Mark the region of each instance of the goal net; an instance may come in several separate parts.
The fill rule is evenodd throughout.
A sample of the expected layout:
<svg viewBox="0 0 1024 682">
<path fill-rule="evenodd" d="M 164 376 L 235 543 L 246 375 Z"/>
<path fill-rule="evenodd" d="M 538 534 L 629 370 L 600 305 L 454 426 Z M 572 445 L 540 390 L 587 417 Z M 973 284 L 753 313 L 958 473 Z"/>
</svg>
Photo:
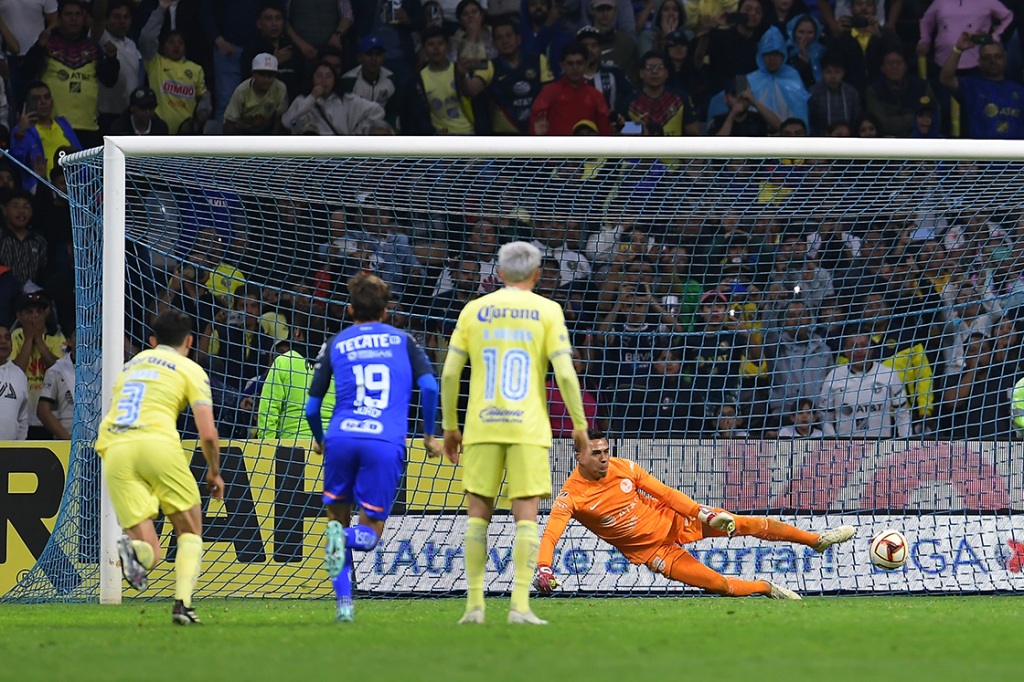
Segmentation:
<svg viewBox="0 0 1024 682">
<path fill-rule="evenodd" d="M 223 448 L 224 504 L 203 497 L 205 556 L 198 596 L 325 597 L 332 593 L 321 566 L 321 463 L 300 414 L 309 363 L 325 340 L 346 325 L 346 281 L 358 271 L 373 271 L 392 285 L 391 322 L 417 339 L 440 372 L 449 336 L 464 302 L 499 287 L 496 248 L 511 240 L 534 241 L 544 252 L 539 290 L 564 308 L 591 425 L 608 433 L 615 451 L 702 503 L 753 515 L 770 515 L 814 531 L 849 522 L 858 528 L 857 540 L 824 553 L 751 539 L 705 540 L 687 547 L 700 561 L 728 575 L 768 579 L 806 593 L 979 592 L 1024 590 L 1024 440 L 1024 373 L 1020 367 L 1024 256 L 1024 203 L 1014 191 L 1024 167 L 1024 145 L 884 140 L 540 139 L 277 138 L 168 140 L 117 138 L 65 160 L 74 213 L 78 340 L 74 445 L 60 515 L 46 550 L 6 600 L 120 599 L 120 575 L 104 558 L 117 525 L 101 502 L 100 467 L 91 446 L 122 360 L 147 346 L 147 325 L 156 312 L 172 306 L 194 317 L 195 357 L 210 373 Z M 371 596 L 452 594 L 465 590 L 462 550 L 464 498 L 455 466 L 426 458 L 420 443 L 412 439 L 401 490 L 381 545 L 357 561 L 358 589 Z M 566 593 L 646 595 L 689 592 L 623 557 L 573 523 L 559 545 L 554 568 Z M 503 497 L 491 528 L 486 588 L 494 593 L 511 590 L 513 524 Z M 883 573 L 868 564 L 867 545 L 874 533 L 890 526 L 905 533 L 911 550 L 904 569 Z M 574 467 L 569 420 L 551 383 L 553 489 L 557 490 Z M 204 474 L 194 426 L 187 414 L 179 423 L 197 480 Z M 151 575 L 149 598 L 173 593 L 173 565 L 166 561 Z M 169 523 L 159 523 L 162 542 L 175 556 Z"/>
</svg>

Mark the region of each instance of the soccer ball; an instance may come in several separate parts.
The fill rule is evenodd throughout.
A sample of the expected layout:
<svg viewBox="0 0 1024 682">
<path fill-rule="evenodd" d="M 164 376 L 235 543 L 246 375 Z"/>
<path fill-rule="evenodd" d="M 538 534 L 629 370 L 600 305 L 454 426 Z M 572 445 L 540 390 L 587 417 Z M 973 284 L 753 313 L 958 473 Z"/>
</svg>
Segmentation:
<svg viewBox="0 0 1024 682">
<path fill-rule="evenodd" d="M 899 531 L 892 529 L 885 529 L 876 534 L 871 540 L 869 550 L 869 557 L 872 563 L 877 567 L 884 570 L 894 570 L 903 566 L 907 561 L 909 550 L 906 539 Z"/>
</svg>

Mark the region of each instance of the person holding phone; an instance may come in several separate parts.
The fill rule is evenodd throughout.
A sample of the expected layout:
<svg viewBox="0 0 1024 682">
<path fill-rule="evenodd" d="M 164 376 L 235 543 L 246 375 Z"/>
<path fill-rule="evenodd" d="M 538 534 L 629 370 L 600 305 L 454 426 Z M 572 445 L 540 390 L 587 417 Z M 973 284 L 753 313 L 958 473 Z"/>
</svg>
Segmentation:
<svg viewBox="0 0 1024 682">
<path fill-rule="evenodd" d="M 724 93 L 728 112 L 714 117 L 709 124 L 708 135 L 725 136 L 763 137 L 780 130 L 781 122 L 778 116 L 755 97 L 749 86 L 746 76 L 736 76 L 726 87 Z"/>
<path fill-rule="evenodd" d="M 600 321 L 596 329 L 602 348 L 602 359 L 600 370 L 602 390 L 609 395 L 628 391 L 636 377 L 651 377 L 659 350 L 668 345 L 676 329 L 676 319 L 668 314 L 654 296 L 651 285 L 642 281 L 630 281 L 628 272 L 615 303 L 611 309 Z"/>
<path fill-rule="evenodd" d="M 737 11 L 746 16 L 746 23 L 728 24 L 723 16 L 712 17 L 704 21 L 697 30 L 693 61 L 698 73 L 706 82 L 706 92 L 710 94 L 721 92 L 729 81 L 737 74 L 749 73 L 758 68 L 757 60 L 758 44 L 767 26 L 762 5 L 758 0 L 742 0 Z"/>
<path fill-rule="evenodd" d="M 48 177 L 55 164 L 58 150 L 65 148 L 82 149 L 81 144 L 70 122 L 62 116 L 54 116 L 54 101 L 49 87 L 40 80 L 29 85 L 25 102 L 11 137 L 11 152 L 14 157 L 37 172 L 41 176 Z M 23 177 L 23 188 L 30 190 L 36 186 L 35 178 L 26 172 Z"/>
<path fill-rule="evenodd" d="M 857 89 L 863 100 L 868 84 L 877 79 L 881 71 L 882 63 L 885 55 L 893 45 L 899 45 L 901 41 L 896 33 L 880 24 L 876 16 L 877 4 L 876 0 L 853 0 L 851 4 L 851 14 L 846 30 L 837 36 L 831 49 L 845 69 L 845 80 Z"/>
<path fill-rule="evenodd" d="M 858 13 L 854 11 L 855 0 L 835 0 L 831 3 L 819 1 L 817 5 L 822 21 L 830 35 L 837 36 L 849 31 L 855 22 L 861 23 L 862 19 L 853 20 L 853 16 Z M 883 27 L 887 26 L 892 27 L 897 25 L 902 14 L 905 0 L 877 0 L 874 4 L 873 16 L 878 26 Z M 863 23 L 862 27 L 868 25 Z"/>
<path fill-rule="evenodd" d="M 934 47 L 933 61 L 939 68 L 943 66 L 956 44 L 958 37 L 965 32 L 970 34 L 976 45 L 985 40 L 1001 42 L 1002 35 L 1014 18 L 1013 14 L 1000 0 L 973 0 L 969 3 L 964 3 L 959 0 L 934 0 L 921 17 L 919 24 L 921 38 L 917 46 L 918 56 L 927 56 Z M 962 71 L 978 68 L 979 63 L 977 51 L 969 51 L 961 56 L 958 68 Z"/>
<path fill-rule="evenodd" d="M 940 83 L 949 89 L 960 102 L 966 130 L 966 137 L 976 139 L 1024 139 L 1024 116 L 1018 103 L 1024 99 L 1024 87 L 1006 78 L 1006 53 L 1001 43 L 995 42 L 976 46 L 971 34 L 963 31 L 946 60 L 940 73 Z M 959 67 L 961 56 L 968 52 L 976 52 L 979 65 L 977 76 L 960 75 Z"/>
</svg>

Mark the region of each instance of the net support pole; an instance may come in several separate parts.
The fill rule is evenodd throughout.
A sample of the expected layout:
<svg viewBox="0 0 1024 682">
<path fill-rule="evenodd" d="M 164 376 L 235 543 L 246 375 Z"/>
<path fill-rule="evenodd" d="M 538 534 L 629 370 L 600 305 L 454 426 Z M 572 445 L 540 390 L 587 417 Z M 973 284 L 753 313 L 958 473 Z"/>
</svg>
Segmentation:
<svg viewBox="0 0 1024 682">
<path fill-rule="evenodd" d="M 105 138 L 103 172 L 103 229 L 102 308 L 101 399 L 103 412 L 110 405 L 114 383 L 123 365 L 124 347 L 125 247 L 126 194 L 125 190 L 126 172 L 125 153 L 109 138 Z M 122 579 L 116 547 L 116 541 L 121 532 L 107 488 L 104 466 L 101 473 L 100 573 L 100 604 L 120 604 L 122 597 Z"/>
</svg>

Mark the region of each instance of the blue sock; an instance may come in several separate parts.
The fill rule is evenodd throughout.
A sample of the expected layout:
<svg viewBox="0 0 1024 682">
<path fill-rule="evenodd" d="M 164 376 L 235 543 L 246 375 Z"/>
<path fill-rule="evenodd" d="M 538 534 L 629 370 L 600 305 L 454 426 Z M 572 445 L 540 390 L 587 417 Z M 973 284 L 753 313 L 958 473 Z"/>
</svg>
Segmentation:
<svg viewBox="0 0 1024 682">
<path fill-rule="evenodd" d="M 362 551 L 370 551 L 377 545 L 379 538 L 371 527 L 364 525 L 358 524 L 345 529 L 346 541 L 346 547 Z"/>
<path fill-rule="evenodd" d="M 346 543 L 345 562 L 341 572 L 333 581 L 338 606 L 352 605 L 352 583 L 351 579 L 354 563 L 352 550 L 370 551 L 377 545 L 379 538 L 371 527 L 364 525 L 358 524 L 345 529 Z"/>
<path fill-rule="evenodd" d="M 349 605 L 353 605 L 351 577 L 353 565 L 353 557 L 351 549 L 346 549 L 346 556 L 344 565 L 338 576 L 334 579 L 332 583 L 335 590 L 337 603 L 338 606 Z"/>
</svg>

